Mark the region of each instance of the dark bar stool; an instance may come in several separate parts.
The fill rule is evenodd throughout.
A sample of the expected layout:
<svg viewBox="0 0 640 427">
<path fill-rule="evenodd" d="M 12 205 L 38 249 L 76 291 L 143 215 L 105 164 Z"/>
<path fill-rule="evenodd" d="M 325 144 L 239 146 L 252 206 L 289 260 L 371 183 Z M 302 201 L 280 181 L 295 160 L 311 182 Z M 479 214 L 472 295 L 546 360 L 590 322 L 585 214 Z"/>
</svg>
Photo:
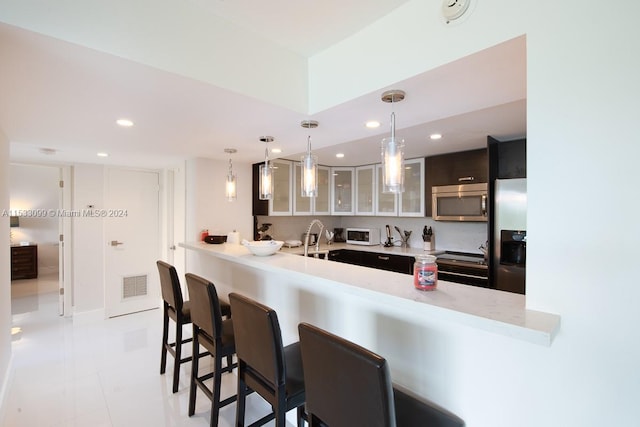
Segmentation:
<svg viewBox="0 0 640 427">
<path fill-rule="evenodd" d="M 199 346 L 203 346 L 213 358 L 214 365 L 213 372 L 199 376 L 199 357 L 193 357 L 190 387 L 188 416 L 192 416 L 195 412 L 197 388 L 199 387 L 211 401 L 212 405 L 210 421 L 210 427 L 218 426 L 219 409 L 235 401 L 235 395 L 221 401 L 221 376 L 223 372 L 231 372 L 235 366 L 232 362 L 232 358 L 235 353 L 235 344 L 232 319 L 223 319 L 220 303 L 215 287 L 211 282 L 196 275 L 189 273 L 185 275 L 191 303 L 191 312 L 193 327 L 193 354 L 199 354 Z M 205 382 L 213 377 L 213 390 L 209 389 Z M 227 360 L 226 366 L 222 368 L 222 358 Z"/>
<path fill-rule="evenodd" d="M 229 296 L 233 314 L 238 364 L 238 397 L 236 419 L 236 427 L 244 427 L 245 407 L 246 395 L 253 390 L 270 403 L 273 409 L 272 413 L 253 423 L 251 427 L 260 426 L 275 418 L 277 427 L 282 427 L 286 425 L 285 415 L 287 411 L 297 407 L 297 426 L 302 427 L 304 423 L 305 390 L 302 369 L 299 342 L 283 347 L 281 333 L 277 315 L 274 310 L 253 300 L 232 292 Z"/>
<path fill-rule="evenodd" d="M 172 388 L 173 393 L 177 392 L 179 383 L 180 364 L 190 361 L 191 357 L 182 358 L 182 345 L 192 341 L 191 338 L 183 339 L 183 326 L 191 323 L 190 304 L 189 300 L 184 302 L 179 278 L 175 267 L 165 262 L 158 260 L 157 264 L 160 280 L 163 303 L 163 330 L 160 373 L 164 374 L 166 370 L 167 351 L 174 357 L 173 383 Z M 176 324 L 176 335 L 174 343 L 170 343 L 168 339 L 169 329 L 169 319 L 173 319 Z M 223 315 L 227 317 L 231 315 L 230 305 L 226 302 L 221 302 L 221 307 Z"/>
<path fill-rule="evenodd" d="M 171 265 L 162 261 L 157 261 L 163 300 L 163 329 L 161 359 L 160 374 L 164 374 L 166 370 L 167 351 L 174 357 L 173 380 L 173 384 L 172 389 L 173 393 L 177 392 L 179 382 L 180 364 L 190 361 L 191 357 L 182 358 L 182 345 L 191 341 L 191 338 L 185 339 L 182 338 L 183 326 L 191 323 L 190 304 L 188 301 L 184 302 L 179 279 L 175 268 Z M 174 319 L 176 326 L 176 334 L 174 342 L 170 343 L 168 338 L 169 330 L 169 318 Z"/>
<path fill-rule="evenodd" d="M 306 410 L 310 427 L 339 427 L 356 426 L 379 427 L 464 427 L 464 421 L 445 410 L 431 403 L 419 399 L 405 391 L 396 389 L 392 385 L 387 361 L 382 357 L 364 348 L 312 325 L 301 323 L 299 327 L 300 341 L 303 362 L 306 394 Z"/>
</svg>

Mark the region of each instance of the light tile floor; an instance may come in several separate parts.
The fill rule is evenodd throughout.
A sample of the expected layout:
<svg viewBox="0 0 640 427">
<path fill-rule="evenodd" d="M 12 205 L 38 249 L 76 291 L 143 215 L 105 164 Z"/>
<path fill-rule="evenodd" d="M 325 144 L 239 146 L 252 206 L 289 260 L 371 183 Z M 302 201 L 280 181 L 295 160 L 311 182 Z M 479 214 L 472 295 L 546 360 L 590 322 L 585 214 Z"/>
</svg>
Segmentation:
<svg viewBox="0 0 640 427">
<path fill-rule="evenodd" d="M 21 326 L 22 332 L 13 342 L 13 375 L 5 401 L 4 416 L 0 423 L 4 427 L 73 426 L 110 427 L 179 426 L 209 426 L 210 401 L 198 391 L 196 413 L 191 417 L 187 416 L 190 363 L 182 364 L 179 392 L 171 394 L 172 368 L 170 363 L 173 359 L 169 356 L 165 375 L 159 375 L 162 313 L 159 309 L 83 324 L 57 316 L 57 292 L 47 292 L 12 299 L 12 306 L 36 307 L 35 311 L 18 310 L 13 316 L 13 326 Z M 255 393 L 248 397 L 246 422 L 253 422 L 270 411 L 270 406 Z M 221 410 L 219 427 L 234 426 L 236 406 L 234 402 Z M 222 398 L 236 393 L 236 372 L 223 375 Z M 208 357 L 201 360 L 203 369 L 212 369 Z"/>
</svg>

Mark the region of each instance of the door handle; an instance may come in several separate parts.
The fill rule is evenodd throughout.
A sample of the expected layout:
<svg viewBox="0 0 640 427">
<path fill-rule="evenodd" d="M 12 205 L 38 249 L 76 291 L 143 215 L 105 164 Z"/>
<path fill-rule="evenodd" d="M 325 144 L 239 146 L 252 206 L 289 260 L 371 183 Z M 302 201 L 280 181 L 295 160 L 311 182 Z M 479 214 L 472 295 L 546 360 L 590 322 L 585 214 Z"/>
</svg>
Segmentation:
<svg viewBox="0 0 640 427">
<path fill-rule="evenodd" d="M 171 245 L 169 248 L 169 250 L 176 250 L 176 246 L 175 245 Z"/>
<path fill-rule="evenodd" d="M 110 245 L 116 247 L 114 246 L 123 245 L 123 242 L 119 242 L 115 240 L 112 240 L 110 243 Z"/>
</svg>

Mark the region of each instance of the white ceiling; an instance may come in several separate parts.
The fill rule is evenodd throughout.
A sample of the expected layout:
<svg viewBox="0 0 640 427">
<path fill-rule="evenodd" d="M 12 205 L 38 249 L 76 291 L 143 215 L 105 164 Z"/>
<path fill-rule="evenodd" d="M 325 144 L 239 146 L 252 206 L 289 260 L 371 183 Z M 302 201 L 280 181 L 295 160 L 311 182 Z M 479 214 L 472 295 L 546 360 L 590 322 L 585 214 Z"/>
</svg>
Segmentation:
<svg viewBox="0 0 640 427">
<path fill-rule="evenodd" d="M 309 57 L 352 35 L 407 2 L 409 0 L 318 0 L 272 0 L 268 1 L 242 0 L 190 0 L 190 2 L 206 9 L 210 12 L 244 29 L 255 33 L 293 51 Z"/>
<path fill-rule="evenodd" d="M 270 146 L 282 148 L 281 157 L 297 158 L 306 147 L 307 135 L 311 134 L 313 147 L 323 165 L 354 165 L 379 162 L 379 140 L 388 133 L 391 108 L 396 112 L 397 134 L 405 139 L 408 158 L 485 146 L 487 134 L 504 140 L 526 136 L 526 58 L 524 37 L 515 39 L 396 84 L 393 88 L 407 91 L 405 100 L 392 106 L 381 101 L 380 95 L 387 87 L 316 114 L 312 117 L 191 79 L 12 26 L 0 23 L 0 127 L 11 140 L 11 157 L 14 161 L 99 163 L 163 168 L 185 158 L 200 157 L 226 159 L 224 148 L 236 148 L 235 161 L 257 162 L 264 158 L 264 144 L 259 142 L 260 135 L 272 135 L 276 139 Z M 333 0 L 323 2 L 320 10 L 314 10 L 312 0 L 294 2 L 279 0 L 265 4 L 243 0 L 188 0 L 205 8 L 213 8 L 218 15 L 241 27 L 264 34 L 268 38 L 301 54 L 311 55 L 356 32 L 406 2 L 401 0 L 340 2 Z M 137 125 L 128 129 L 116 127 L 113 120 L 122 116 L 132 118 Z M 298 126 L 301 121 L 310 118 L 319 121 L 320 127 L 309 131 Z M 383 125 L 375 130 L 365 129 L 364 121 L 378 119 Z M 445 135 L 440 141 L 429 141 L 427 137 L 433 131 Z M 41 148 L 55 149 L 54 155 L 42 154 Z M 110 153 L 107 159 L 95 157 L 101 151 Z M 340 161 L 334 156 L 338 150 L 346 154 Z M 330 11 L 341 10 L 339 16 Z"/>
</svg>

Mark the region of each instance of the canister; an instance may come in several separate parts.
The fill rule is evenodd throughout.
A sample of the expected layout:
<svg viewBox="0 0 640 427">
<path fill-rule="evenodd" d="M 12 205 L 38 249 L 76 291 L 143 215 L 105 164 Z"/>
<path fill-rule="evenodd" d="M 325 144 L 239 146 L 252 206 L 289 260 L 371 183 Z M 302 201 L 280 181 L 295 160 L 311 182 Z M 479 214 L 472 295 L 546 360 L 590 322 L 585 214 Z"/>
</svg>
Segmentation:
<svg viewBox="0 0 640 427">
<path fill-rule="evenodd" d="M 416 289 L 428 291 L 435 290 L 437 286 L 437 270 L 436 257 L 431 255 L 417 255 L 414 265 L 414 286 Z"/>
</svg>

